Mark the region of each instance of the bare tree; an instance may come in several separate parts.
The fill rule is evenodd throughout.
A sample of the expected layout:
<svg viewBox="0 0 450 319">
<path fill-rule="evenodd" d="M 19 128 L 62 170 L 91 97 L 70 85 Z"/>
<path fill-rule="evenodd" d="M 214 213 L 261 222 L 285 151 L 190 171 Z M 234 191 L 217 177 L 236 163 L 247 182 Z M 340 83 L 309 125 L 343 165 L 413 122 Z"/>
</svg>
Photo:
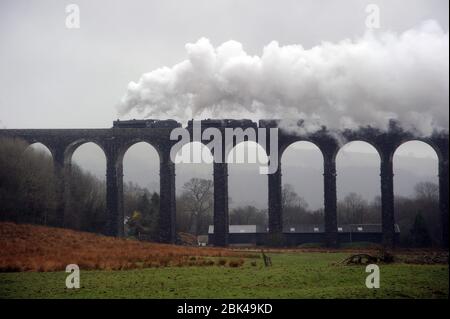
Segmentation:
<svg viewBox="0 0 450 319">
<path fill-rule="evenodd" d="M 369 204 L 362 196 L 356 193 L 349 193 L 344 199 L 344 200 L 338 203 L 338 210 L 339 218 L 341 223 L 359 223 L 361 224 L 367 221 L 364 219 L 366 218 L 368 211 Z"/>
<path fill-rule="evenodd" d="M 417 184 L 414 187 L 416 198 L 424 200 L 428 202 L 438 202 L 439 200 L 439 187 L 437 184 L 430 182 L 421 182 Z"/>
<path fill-rule="evenodd" d="M 292 185 L 288 184 L 284 184 L 282 190 L 283 219 L 283 225 L 287 226 L 291 226 L 305 224 L 315 224 L 321 222 L 320 213 L 313 213 L 308 210 L 308 203 L 301 197 L 296 193 Z M 320 220 L 316 220 L 318 216 Z"/>
<path fill-rule="evenodd" d="M 213 198 L 213 182 L 210 180 L 198 178 L 192 178 L 191 180 L 184 184 L 181 199 L 183 203 L 183 208 L 189 215 L 188 223 L 189 225 L 188 229 L 197 235 L 205 231 L 205 226 L 210 223 L 208 219 L 212 216 Z"/>
<path fill-rule="evenodd" d="M 237 207 L 231 210 L 229 218 L 230 224 L 237 225 L 257 225 L 263 227 L 267 227 L 267 211 L 259 208 L 249 205 L 242 207 Z"/>
<path fill-rule="evenodd" d="M 294 187 L 290 184 L 284 184 L 282 190 L 282 205 L 284 208 L 295 207 L 302 207 L 306 209 L 308 206 L 307 202 L 295 192 Z"/>
</svg>

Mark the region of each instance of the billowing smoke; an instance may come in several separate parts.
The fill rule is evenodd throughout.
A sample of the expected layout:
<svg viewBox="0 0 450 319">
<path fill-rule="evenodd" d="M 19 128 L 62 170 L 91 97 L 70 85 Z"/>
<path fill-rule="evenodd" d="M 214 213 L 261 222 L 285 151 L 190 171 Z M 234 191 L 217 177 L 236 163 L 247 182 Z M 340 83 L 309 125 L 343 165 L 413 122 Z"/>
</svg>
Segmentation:
<svg viewBox="0 0 450 319">
<path fill-rule="evenodd" d="M 307 130 L 313 130 L 323 125 L 333 129 L 352 128 L 369 125 L 383 129 L 387 127 L 390 119 L 395 119 L 406 129 L 429 135 L 434 130 L 448 130 L 449 120 L 449 35 L 435 21 L 428 21 L 401 34 L 367 32 L 363 37 L 353 40 L 347 39 L 337 43 L 324 42 L 308 50 L 299 45 L 281 46 L 275 41 L 265 46 L 261 56 L 251 56 L 245 52 L 241 43 L 229 40 L 215 49 L 207 38 L 202 38 L 195 43 L 186 44 L 187 59 L 171 67 L 163 67 L 142 75 L 138 82 L 131 82 L 119 108 L 120 114 L 124 115 L 132 111 L 152 118 L 174 118 L 184 121 L 190 118 L 214 117 L 303 119 Z"/>
</svg>

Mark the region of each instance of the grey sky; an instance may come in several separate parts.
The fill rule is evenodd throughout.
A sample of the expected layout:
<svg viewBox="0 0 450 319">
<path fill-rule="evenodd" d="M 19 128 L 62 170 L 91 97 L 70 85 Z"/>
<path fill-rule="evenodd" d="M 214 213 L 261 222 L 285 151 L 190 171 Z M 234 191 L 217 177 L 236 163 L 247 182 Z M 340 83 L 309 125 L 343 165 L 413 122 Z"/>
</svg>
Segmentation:
<svg viewBox="0 0 450 319">
<path fill-rule="evenodd" d="M 275 39 L 282 44 L 301 44 L 307 48 L 324 41 L 336 41 L 361 35 L 365 32 L 366 4 L 372 3 L 378 4 L 381 10 L 381 29 L 401 32 L 415 26 L 425 19 L 434 19 L 448 31 L 448 0 L 400 1 L 396 0 L 382 1 L 349 0 L 345 1 L 307 1 L 279 0 L 218 1 L 202 0 L 180 1 L 97 1 L 1 0 L 0 5 L 0 88 L 0 126 L 9 128 L 108 127 L 117 116 L 116 106 L 130 81 L 136 81 L 141 74 L 165 65 L 170 66 L 185 58 L 185 44 L 206 36 L 216 45 L 231 39 L 241 42 L 250 54 L 258 54 L 266 44 Z M 66 29 L 65 24 L 65 5 L 75 3 L 80 6 L 81 29 Z"/>
</svg>

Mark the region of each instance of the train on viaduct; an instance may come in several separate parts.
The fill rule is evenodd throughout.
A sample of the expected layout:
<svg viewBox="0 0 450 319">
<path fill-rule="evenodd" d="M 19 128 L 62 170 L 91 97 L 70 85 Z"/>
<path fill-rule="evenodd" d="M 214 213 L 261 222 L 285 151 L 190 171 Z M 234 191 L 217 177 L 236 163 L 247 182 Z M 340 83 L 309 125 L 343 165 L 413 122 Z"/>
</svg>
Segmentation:
<svg viewBox="0 0 450 319">
<path fill-rule="evenodd" d="M 71 161 L 73 152 L 82 144 L 92 142 L 96 144 L 104 151 L 106 159 L 106 170 L 107 236 L 124 236 L 123 179 L 123 158 L 128 148 L 139 142 L 147 142 L 156 149 L 160 160 L 160 241 L 167 243 L 174 243 L 176 239 L 175 220 L 176 216 L 175 165 L 170 156 L 171 147 L 178 141 L 170 139 L 171 130 L 183 126 L 175 120 L 133 120 L 129 121 L 115 121 L 113 127 L 105 129 L 0 129 L 0 137 L 23 139 L 27 144 L 40 143 L 46 146 L 52 154 L 58 186 L 58 225 L 64 227 L 64 215 L 71 173 Z M 426 138 L 403 130 L 393 122 L 389 129 L 383 130 L 367 127 L 354 130 L 331 131 L 325 128 L 311 133 L 294 133 L 283 129 L 278 130 L 278 169 L 275 173 L 267 175 L 268 189 L 268 234 L 282 239 L 282 177 L 281 156 L 288 146 L 299 141 L 310 141 L 319 148 L 323 156 L 324 208 L 324 236 L 327 246 L 338 246 L 336 167 L 336 155 L 341 147 L 350 141 L 363 141 L 372 145 L 377 151 L 380 157 L 382 241 L 385 246 L 394 247 L 394 189 L 393 156 L 397 148 L 402 144 L 409 141 L 418 140 L 425 142 L 435 150 L 439 161 L 439 186 L 442 238 L 443 247 L 448 247 L 448 234 L 449 218 L 448 197 L 449 167 L 448 156 L 449 139 L 448 132 L 437 132 Z M 228 228 L 228 167 L 226 161 L 213 162 L 214 206 L 214 246 L 227 246 Z M 261 120 L 257 122 L 249 120 L 209 119 L 201 121 L 201 130 L 213 127 L 223 131 L 227 128 L 276 128 L 279 124 L 279 120 Z M 189 121 L 186 128 L 192 131 L 192 121 Z M 201 140 L 206 145 L 210 140 Z M 270 148 L 266 147 L 266 152 L 270 152 Z M 265 134 L 271 134 L 268 129 Z"/>
</svg>

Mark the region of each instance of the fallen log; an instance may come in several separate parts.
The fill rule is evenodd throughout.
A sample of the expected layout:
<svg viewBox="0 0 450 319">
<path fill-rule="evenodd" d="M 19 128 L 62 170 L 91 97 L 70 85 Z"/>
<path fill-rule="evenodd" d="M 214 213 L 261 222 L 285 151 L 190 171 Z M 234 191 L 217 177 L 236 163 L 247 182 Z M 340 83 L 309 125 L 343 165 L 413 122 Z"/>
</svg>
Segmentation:
<svg viewBox="0 0 450 319">
<path fill-rule="evenodd" d="M 341 261 L 341 264 L 349 265 L 353 264 L 354 265 L 364 265 L 374 263 L 378 263 L 380 260 L 380 258 L 376 256 L 368 255 L 370 254 L 356 254 L 348 257 Z"/>
<path fill-rule="evenodd" d="M 390 253 L 387 251 L 383 249 L 378 255 L 372 255 L 365 253 L 361 253 L 352 255 L 346 258 L 340 262 L 340 264 L 351 265 L 365 265 L 375 263 L 390 263 L 394 261 L 394 256 Z"/>
</svg>

